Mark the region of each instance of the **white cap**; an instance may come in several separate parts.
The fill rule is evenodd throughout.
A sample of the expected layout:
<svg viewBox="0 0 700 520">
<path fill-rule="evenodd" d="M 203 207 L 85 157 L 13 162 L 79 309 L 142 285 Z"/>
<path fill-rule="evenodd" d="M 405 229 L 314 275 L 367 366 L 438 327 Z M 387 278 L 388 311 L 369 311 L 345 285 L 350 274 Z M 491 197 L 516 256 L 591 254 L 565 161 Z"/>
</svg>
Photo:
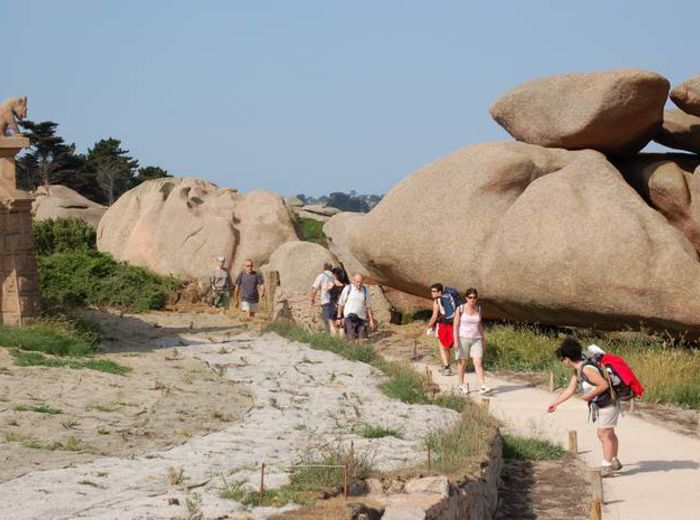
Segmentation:
<svg viewBox="0 0 700 520">
<path fill-rule="evenodd" d="M 218 262 L 220 263 L 224 263 L 225 261 L 225 257 L 223 256 L 219 256 L 217 259 Z"/>
</svg>

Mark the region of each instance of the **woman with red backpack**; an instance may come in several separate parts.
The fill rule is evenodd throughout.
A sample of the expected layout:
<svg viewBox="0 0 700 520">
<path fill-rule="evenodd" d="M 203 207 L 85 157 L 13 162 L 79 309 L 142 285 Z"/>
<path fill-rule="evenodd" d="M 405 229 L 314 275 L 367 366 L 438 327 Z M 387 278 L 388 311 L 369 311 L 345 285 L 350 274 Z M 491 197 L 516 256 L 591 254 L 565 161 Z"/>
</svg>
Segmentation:
<svg viewBox="0 0 700 520">
<path fill-rule="evenodd" d="M 572 337 L 567 337 L 556 351 L 556 355 L 564 365 L 572 369 L 572 376 L 569 384 L 549 406 L 547 411 L 551 413 L 556 412 L 557 406 L 575 395 L 580 384 L 583 392 L 581 398 L 588 402 L 591 416 L 594 422 L 597 422 L 597 433 L 602 446 L 603 458 L 600 469 L 602 477 L 609 477 L 623 467 L 618 458 L 619 441 L 615 431 L 620 413 L 620 405 L 618 399 L 614 398 L 608 380 L 597 365 L 584 359 L 581 344 Z"/>
</svg>

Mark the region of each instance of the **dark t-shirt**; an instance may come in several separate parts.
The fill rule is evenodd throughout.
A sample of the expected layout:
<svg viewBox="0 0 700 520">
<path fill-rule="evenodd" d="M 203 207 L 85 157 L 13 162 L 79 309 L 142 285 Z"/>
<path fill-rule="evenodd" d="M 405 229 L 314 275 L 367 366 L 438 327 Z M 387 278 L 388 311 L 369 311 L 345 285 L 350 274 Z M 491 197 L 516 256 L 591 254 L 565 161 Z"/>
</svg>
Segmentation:
<svg viewBox="0 0 700 520">
<path fill-rule="evenodd" d="M 239 287 L 240 300 L 250 303 L 257 303 L 259 300 L 258 286 L 264 284 L 264 279 L 261 273 L 254 271 L 250 273 L 243 271 L 236 277 L 235 285 Z"/>
</svg>

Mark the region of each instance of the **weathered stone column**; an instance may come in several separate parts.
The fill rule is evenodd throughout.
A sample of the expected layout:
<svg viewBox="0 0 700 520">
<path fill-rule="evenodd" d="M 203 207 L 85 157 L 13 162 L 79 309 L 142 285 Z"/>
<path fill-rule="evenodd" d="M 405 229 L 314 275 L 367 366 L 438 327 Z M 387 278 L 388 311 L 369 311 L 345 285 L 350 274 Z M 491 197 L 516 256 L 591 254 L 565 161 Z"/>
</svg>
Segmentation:
<svg viewBox="0 0 700 520">
<path fill-rule="evenodd" d="M 9 325 L 23 325 L 29 323 L 39 315 L 40 298 L 36 260 L 33 241 L 31 209 L 33 198 L 29 193 L 16 189 L 16 179 L 15 158 L 21 149 L 29 146 L 29 140 L 24 136 L 0 137 L 0 285 L 1 289 L 0 300 L 0 322 Z"/>
</svg>

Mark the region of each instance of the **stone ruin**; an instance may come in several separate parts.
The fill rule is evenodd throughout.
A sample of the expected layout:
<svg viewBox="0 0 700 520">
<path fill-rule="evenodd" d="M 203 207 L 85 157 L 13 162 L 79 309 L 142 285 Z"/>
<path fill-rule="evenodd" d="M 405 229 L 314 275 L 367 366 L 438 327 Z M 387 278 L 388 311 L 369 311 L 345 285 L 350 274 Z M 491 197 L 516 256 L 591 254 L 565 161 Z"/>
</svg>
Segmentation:
<svg viewBox="0 0 700 520">
<path fill-rule="evenodd" d="M 34 199 L 28 192 L 17 189 L 15 157 L 24 148 L 29 147 L 29 139 L 16 132 L 16 126 L 9 125 L 16 134 L 7 137 L 5 127 L 0 138 L 0 281 L 2 290 L 0 294 L 0 323 L 7 325 L 23 325 L 31 323 L 38 315 L 40 298 L 37 267 L 33 240 L 31 207 Z M 24 102 L 24 114 L 18 114 L 10 103 L 18 98 L 13 98 L 0 105 L 0 118 L 26 117 L 26 98 L 22 98 Z"/>
</svg>

